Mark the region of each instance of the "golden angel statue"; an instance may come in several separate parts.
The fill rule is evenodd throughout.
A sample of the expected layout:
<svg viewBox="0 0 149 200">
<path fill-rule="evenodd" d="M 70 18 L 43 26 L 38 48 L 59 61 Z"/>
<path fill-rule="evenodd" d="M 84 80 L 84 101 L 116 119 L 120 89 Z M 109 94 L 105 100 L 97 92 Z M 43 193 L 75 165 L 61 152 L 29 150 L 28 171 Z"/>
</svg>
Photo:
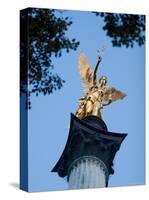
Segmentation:
<svg viewBox="0 0 149 200">
<path fill-rule="evenodd" d="M 113 87 L 107 86 L 107 79 L 105 76 L 101 76 L 101 77 L 98 82 L 96 79 L 96 76 L 97 70 L 102 59 L 100 55 L 98 58 L 98 61 L 96 66 L 94 70 L 92 70 L 84 54 L 82 53 L 81 52 L 79 59 L 79 69 L 80 73 L 83 83 L 85 94 L 82 98 L 79 99 L 79 107 L 76 112 L 75 115 L 80 119 L 82 119 L 87 116 L 92 115 L 97 116 L 101 119 L 102 119 L 101 110 L 104 106 L 108 105 L 114 101 L 121 99 L 122 99 L 127 95 L 118 90 Z"/>
</svg>

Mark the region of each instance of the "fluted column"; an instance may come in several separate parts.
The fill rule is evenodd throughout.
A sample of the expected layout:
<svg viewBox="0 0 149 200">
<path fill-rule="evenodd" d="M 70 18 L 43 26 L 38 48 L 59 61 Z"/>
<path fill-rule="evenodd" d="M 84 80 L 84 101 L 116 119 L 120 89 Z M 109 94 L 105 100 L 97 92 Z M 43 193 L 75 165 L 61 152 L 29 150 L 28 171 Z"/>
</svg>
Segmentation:
<svg viewBox="0 0 149 200">
<path fill-rule="evenodd" d="M 90 188 L 97 188 L 106 187 L 106 183 L 108 176 L 108 170 L 104 163 L 99 159 L 95 157 L 89 156 L 84 156 L 74 161 L 71 165 L 69 169 L 68 180 L 69 185 L 69 189 L 73 189 Z"/>
</svg>

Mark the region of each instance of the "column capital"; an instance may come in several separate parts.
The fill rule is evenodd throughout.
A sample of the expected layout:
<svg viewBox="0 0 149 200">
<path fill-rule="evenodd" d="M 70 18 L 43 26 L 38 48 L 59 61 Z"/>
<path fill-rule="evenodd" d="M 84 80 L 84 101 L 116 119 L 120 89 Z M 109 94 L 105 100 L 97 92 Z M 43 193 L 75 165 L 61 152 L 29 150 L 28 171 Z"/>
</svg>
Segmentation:
<svg viewBox="0 0 149 200">
<path fill-rule="evenodd" d="M 95 158 L 100 161 L 105 164 L 102 166 L 106 166 L 108 175 L 113 174 L 114 172 L 112 165 L 113 167 L 113 160 L 117 151 L 118 151 L 122 142 L 125 138 L 128 135 L 123 133 L 123 134 L 111 132 L 109 132 L 106 125 L 103 120 L 102 120 L 97 117 L 93 116 L 89 116 L 81 120 L 71 113 L 71 117 L 69 133 L 66 145 L 62 154 L 60 158 L 55 166 L 52 170 L 52 172 L 57 172 L 61 178 L 62 177 L 68 176 L 70 167 L 77 159 L 85 158 L 86 157 L 91 158 L 91 157 Z"/>
</svg>

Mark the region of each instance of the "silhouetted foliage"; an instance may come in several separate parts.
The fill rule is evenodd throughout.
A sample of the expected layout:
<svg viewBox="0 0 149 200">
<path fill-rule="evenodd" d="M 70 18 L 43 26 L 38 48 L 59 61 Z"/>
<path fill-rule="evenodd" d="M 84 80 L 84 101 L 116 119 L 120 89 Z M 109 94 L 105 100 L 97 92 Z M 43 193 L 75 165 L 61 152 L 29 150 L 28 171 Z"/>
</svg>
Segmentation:
<svg viewBox="0 0 149 200">
<path fill-rule="evenodd" d="M 114 47 L 119 47 L 124 46 L 129 47 L 133 47 L 133 46 L 135 42 L 140 46 L 144 44 L 145 40 L 145 16 L 143 15 L 122 14 L 108 13 L 102 13 L 94 12 L 96 15 L 102 17 L 105 23 L 103 30 L 105 30 L 107 35 L 108 36 L 112 39 L 112 43 Z"/>
<path fill-rule="evenodd" d="M 34 93 L 37 97 L 41 93 L 45 95 L 50 94 L 55 90 L 59 89 L 63 86 L 64 80 L 60 76 L 56 74 L 52 71 L 54 67 L 52 61 L 53 57 L 60 58 L 65 50 L 67 53 L 71 50 L 76 50 L 79 45 L 79 43 L 75 38 L 71 39 L 66 36 L 66 33 L 69 27 L 72 23 L 71 19 L 67 17 L 63 17 L 58 13 L 62 12 L 60 10 L 48 9 L 29 8 L 21 11 L 20 20 L 20 67 L 20 90 L 21 94 L 25 94 L 27 99 L 26 102 L 26 107 L 31 108 L 30 96 Z M 120 46 L 133 47 L 136 42 L 140 46 L 144 44 L 145 40 L 145 15 L 116 14 L 110 13 L 103 13 L 93 12 L 97 16 L 102 17 L 105 23 L 102 30 L 105 30 L 107 35 L 112 39 L 112 43 L 114 47 L 122 47 Z"/>
<path fill-rule="evenodd" d="M 27 103 L 27 107 L 31 109 L 30 94 L 35 93 L 38 97 L 39 93 L 47 94 L 51 94 L 53 91 L 61 88 L 64 82 L 57 74 L 52 73 L 53 66 L 52 59 L 53 55 L 57 58 L 62 56 L 63 50 L 67 52 L 71 50 L 76 50 L 79 44 L 79 43 L 75 38 L 71 39 L 67 38 L 65 34 L 72 22 L 68 17 L 63 18 L 56 15 L 57 10 L 43 9 L 33 8 L 29 8 L 21 11 L 20 20 L 20 63 L 21 67 L 20 72 L 20 87 L 21 94 L 25 94 L 28 98 Z M 26 86 L 29 84 L 29 87 Z"/>
</svg>

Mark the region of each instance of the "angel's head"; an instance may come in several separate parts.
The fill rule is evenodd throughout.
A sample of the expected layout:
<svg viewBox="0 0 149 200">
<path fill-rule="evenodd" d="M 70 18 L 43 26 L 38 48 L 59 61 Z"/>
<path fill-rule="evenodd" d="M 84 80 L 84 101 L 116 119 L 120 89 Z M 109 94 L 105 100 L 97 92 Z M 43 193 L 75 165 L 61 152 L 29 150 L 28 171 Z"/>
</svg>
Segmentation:
<svg viewBox="0 0 149 200">
<path fill-rule="evenodd" d="M 102 87 L 106 85 L 107 83 L 107 77 L 106 76 L 102 76 L 99 80 L 99 85 Z"/>
</svg>

